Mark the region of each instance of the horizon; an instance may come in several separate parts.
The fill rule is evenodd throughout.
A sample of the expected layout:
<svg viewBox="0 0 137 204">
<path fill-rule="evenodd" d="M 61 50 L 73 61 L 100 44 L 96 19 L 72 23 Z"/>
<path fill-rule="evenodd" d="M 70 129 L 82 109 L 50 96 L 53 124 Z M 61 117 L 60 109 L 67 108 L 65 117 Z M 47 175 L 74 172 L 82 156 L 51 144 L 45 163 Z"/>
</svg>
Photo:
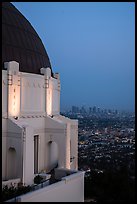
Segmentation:
<svg viewBox="0 0 137 204">
<path fill-rule="evenodd" d="M 95 106 L 96 108 L 100 108 L 100 110 L 109 110 L 113 111 L 118 110 L 116 111 L 123 113 L 121 112 L 131 113 L 135 113 L 135 110 L 127 109 L 118 109 L 114 107 L 115 108 L 109 108 L 111 107 L 105 108 L 107 107 L 100 107 L 95 105 L 93 105 L 89 106 L 85 105 L 76 106 L 78 105 L 73 105 L 71 106 L 67 106 L 69 107 L 63 108 L 61 106 L 61 112 L 65 112 L 73 110 L 72 109 L 72 106 L 75 106 L 79 108 L 80 108 L 84 107 L 87 111 L 90 107 L 93 108 Z"/>
<path fill-rule="evenodd" d="M 115 109 L 120 110 L 135 111 L 135 6 L 134 2 L 70 2 L 12 2 L 15 7 L 28 19 L 40 37 L 46 49 L 51 63 L 53 72 L 59 72 L 61 81 L 61 110 L 69 108 L 74 105 L 79 106 L 93 106 L 95 105 L 107 109 Z"/>
</svg>

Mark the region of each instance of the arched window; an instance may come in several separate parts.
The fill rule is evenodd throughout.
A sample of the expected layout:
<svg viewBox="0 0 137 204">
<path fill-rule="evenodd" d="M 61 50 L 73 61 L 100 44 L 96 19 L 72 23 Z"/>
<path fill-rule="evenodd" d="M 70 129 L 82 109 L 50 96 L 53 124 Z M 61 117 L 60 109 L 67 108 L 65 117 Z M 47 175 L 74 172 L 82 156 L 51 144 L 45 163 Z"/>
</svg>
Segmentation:
<svg viewBox="0 0 137 204">
<path fill-rule="evenodd" d="M 8 177 L 8 179 L 13 179 L 17 178 L 17 156 L 15 148 L 11 147 L 8 149 L 7 167 Z"/>
<path fill-rule="evenodd" d="M 48 152 L 49 156 L 49 164 L 50 170 L 51 170 L 57 167 L 58 163 L 58 158 L 59 160 L 58 156 L 59 157 L 58 155 L 59 153 L 58 150 L 59 152 L 58 148 L 58 144 L 56 142 L 52 141 L 51 141 L 47 144 L 49 144 L 49 154 Z"/>
</svg>

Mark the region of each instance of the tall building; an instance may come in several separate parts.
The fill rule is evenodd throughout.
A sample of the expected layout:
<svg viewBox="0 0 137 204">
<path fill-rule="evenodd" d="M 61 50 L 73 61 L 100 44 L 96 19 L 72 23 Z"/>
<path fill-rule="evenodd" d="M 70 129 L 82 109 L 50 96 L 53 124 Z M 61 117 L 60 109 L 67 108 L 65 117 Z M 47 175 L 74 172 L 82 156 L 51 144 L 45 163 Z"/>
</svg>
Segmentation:
<svg viewBox="0 0 137 204">
<path fill-rule="evenodd" d="M 93 109 L 93 113 L 96 113 L 96 106 L 94 106 Z"/>
<path fill-rule="evenodd" d="M 25 17 L 9 2 L 2 2 L 2 181 L 2 185 L 5 186 L 5 185 L 18 184 L 34 186 L 34 179 L 38 174 L 43 178 L 50 178 L 54 175 L 54 184 L 47 183 L 50 179 L 45 180 L 45 187 L 42 188 L 39 186 L 32 192 L 19 196 L 16 200 L 22 202 L 84 202 L 84 172 L 78 171 L 78 121 L 70 119 L 60 115 L 60 80 L 59 73 L 54 73 L 52 69 L 48 55 L 40 38 L 34 29 Z"/>
<path fill-rule="evenodd" d="M 86 110 L 84 106 L 82 106 L 80 110 L 81 114 L 86 114 Z"/>
<path fill-rule="evenodd" d="M 100 112 L 100 108 L 99 106 L 97 110 L 98 112 L 99 114 Z"/>
<path fill-rule="evenodd" d="M 79 113 L 79 108 L 76 106 L 72 106 L 72 113 Z"/>
<path fill-rule="evenodd" d="M 92 107 L 89 107 L 89 114 L 92 114 Z"/>
</svg>

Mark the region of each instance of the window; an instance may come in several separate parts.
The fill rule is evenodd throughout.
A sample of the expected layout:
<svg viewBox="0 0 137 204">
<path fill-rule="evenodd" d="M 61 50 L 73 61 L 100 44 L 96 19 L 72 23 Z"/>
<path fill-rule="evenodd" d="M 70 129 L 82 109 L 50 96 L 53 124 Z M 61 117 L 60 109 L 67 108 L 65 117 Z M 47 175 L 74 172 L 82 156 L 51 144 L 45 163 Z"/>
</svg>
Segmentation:
<svg viewBox="0 0 137 204">
<path fill-rule="evenodd" d="M 39 135 L 35 135 L 34 138 L 34 174 L 38 173 L 38 145 Z"/>
<path fill-rule="evenodd" d="M 8 179 L 13 179 L 17 178 L 17 156 L 15 148 L 11 147 L 8 149 L 8 156 L 7 165 L 8 175 Z"/>
</svg>

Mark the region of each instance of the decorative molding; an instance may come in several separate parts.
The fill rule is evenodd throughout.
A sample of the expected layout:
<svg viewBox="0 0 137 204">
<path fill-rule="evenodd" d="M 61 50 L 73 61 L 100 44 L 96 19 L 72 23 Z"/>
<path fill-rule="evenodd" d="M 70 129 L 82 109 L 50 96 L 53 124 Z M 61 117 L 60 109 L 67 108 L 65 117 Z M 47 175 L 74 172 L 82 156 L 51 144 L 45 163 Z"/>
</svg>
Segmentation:
<svg viewBox="0 0 137 204">
<path fill-rule="evenodd" d="M 50 128 L 42 128 L 38 129 L 34 129 L 34 134 L 39 133 L 65 133 L 65 129 L 60 129 L 54 128 L 56 129 Z"/>
<path fill-rule="evenodd" d="M 18 82 L 18 86 L 21 86 L 21 81 L 19 77 Z"/>
<path fill-rule="evenodd" d="M 1 136 L 7 138 L 8 137 L 8 138 L 16 138 L 16 139 L 21 139 L 21 134 L 20 133 L 18 133 L 19 134 L 19 136 L 11 135 L 11 136 L 9 136 L 9 132 L 3 132 L 4 134 L 8 134 L 6 136 L 4 135 Z M 12 134 L 15 134 L 15 133 L 12 133 Z M 11 134 L 11 133 L 10 134 Z M 16 134 L 17 135 L 17 134 Z"/>
<path fill-rule="evenodd" d="M 24 126 L 23 125 L 22 130 L 23 141 L 26 141 L 26 127 Z"/>
<path fill-rule="evenodd" d="M 45 88 L 49 88 L 49 79 L 47 78 L 45 78 Z"/>
<path fill-rule="evenodd" d="M 38 84 L 38 88 L 41 88 L 41 84 L 39 82 Z"/>
<path fill-rule="evenodd" d="M 21 111 L 20 114 L 21 118 L 23 116 L 27 117 L 28 116 L 32 117 L 30 116 L 45 116 L 46 113 L 43 111 L 34 111 L 36 110 L 32 111 L 27 110 L 25 111 Z"/>
<path fill-rule="evenodd" d="M 44 79 L 44 76 L 32 73 L 20 72 L 21 76 L 21 78 L 34 78 L 32 79 L 36 78 L 42 80 L 40 79 Z"/>
<path fill-rule="evenodd" d="M 8 85 L 12 85 L 13 83 L 13 75 L 9 74 L 7 74 L 7 77 Z"/>
</svg>

